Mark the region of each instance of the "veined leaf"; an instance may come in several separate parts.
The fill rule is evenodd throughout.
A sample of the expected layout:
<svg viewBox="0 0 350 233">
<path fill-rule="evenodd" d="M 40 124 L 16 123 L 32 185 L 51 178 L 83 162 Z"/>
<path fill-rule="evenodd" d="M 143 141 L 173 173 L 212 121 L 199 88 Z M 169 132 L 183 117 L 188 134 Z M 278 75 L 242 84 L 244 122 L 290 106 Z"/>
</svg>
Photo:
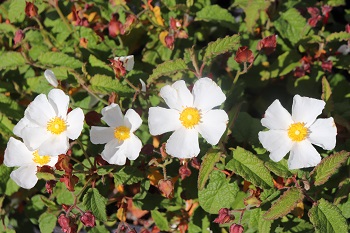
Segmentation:
<svg viewBox="0 0 350 233">
<path fill-rule="evenodd" d="M 104 197 L 99 193 L 98 189 L 94 188 L 90 188 L 84 196 L 83 199 L 83 203 L 86 209 L 87 210 L 91 210 L 95 217 L 101 221 L 105 221 L 107 220 L 106 209 L 106 205 L 107 201 L 105 197 Z"/>
<path fill-rule="evenodd" d="M 204 157 L 199 171 L 198 182 L 198 189 L 201 190 L 203 189 L 208 179 L 210 174 L 213 170 L 216 163 L 219 161 L 221 153 L 217 150 L 211 150 L 213 151 L 209 151 Z"/>
<path fill-rule="evenodd" d="M 257 156 L 250 152 L 240 147 L 236 147 L 238 148 L 233 151 L 233 159 L 227 163 L 226 168 L 236 173 L 241 176 L 246 180 L 250 182 L 254 185 L 263 188 L 269 188 L 273 187 L 273 179 L 268 169 L 264 165 L 263 161 L 260 160 Z"/>
<path fill-rule="evenodd" d="M 225 26 L 230 28 L 235 21 L 235 20 L 232 14 L 226 9 L 222 8 L 218 5 L 208 5 L 210 6 L 206 6 L 202 9 L 196 13 L 196 17 L 195 20 L 197 21 L 201 20 L 211 22 L 222 23 L 224 27 Z"/>
<path fill-rule="evenodd" d="M 327 36 L 326 41 L 328 42 L 334 40 L 342 41 L 346 41 L 350 40 L 350 34 L 344 31 L 340 32 L 331 33 L 331 34 Z"/>
<path fill-rule="evenodd" d="M 348 228 L 346 220 L 339 209 L 334 205 L 323 199 L 320 199 L 317 204 L 312 207 L 309 212 L 310 221 L 311 221 L 315 228 L 316 232 L 328 232 L 326 233 L 348 232 Z"/>
<path fill-rule="evenodd" d="M 227 52 L 229 51 L 236 50 L 239 46 L 240 40 L 240 36 L 236 34 L 237 35 L 229 36 L 228 36 L 224 38 L 220 38 L 213 42 L 210 42 L 205 50 L 203 61 L 207 61 L 214 57 Z"/>
<path fill-rule="evenodd" d="M 15 52 L 9 51 L 11 52 L 5 52 L 1 54 L 0 55 L 0 70 L 9 68 L 11 69 L 15 69 L 20 66 L 22 66 L 26 64 L 26 62 L 23 56 L 19 52 Z"/>
<path fill-rule="evenodd" d="M 112 92 L 116 92 L 116 93 L 125 95 L 126 94 L 134 93 L 134 90 L 129 87 L 128 86 L 123 84 L 119 81 L 109 76 L 97 74 L 92 77 L 90 81 L 91 87 L 92 90 L 98 92 L 102 94 L 108 94 Z"/>
<path fill-rule="evenodd" d="M 328 0 L 327 3 L 327 5 L 335 7 L 336 6 L 344 6 L 346 4 L 345 1 L 346 0 Z"/>
<path fill-rule="evenodd" d="M 115 173 L 114 174 L 114 181 L 116 185 L 122 184 L 126 184 L 128 185 L 139 182 L 140 181 L 144 178 L 143 173 L 138 169 L 135 167 L 128 166 L 124 167 L 119 171 Z"/>
<path fill-rule="evenodd" d="M 291 177 L 293 174 L 288 168 L 287 160 L 285 159 L 280 160 L 282 161 L 277 162 L 271 161 L 273 160 L 267 160 L 269 161 L 265 162 L 265 166 L 272 172 L 278 176 L 286 178 Z"/>
<path fill-rule="evenodd" d="M 0 23 L 0 33 L 12 33 L 14 35 L 17 29 L 16 28 L 16 27 L 11 24 L 5 23 Z"/>
<path fill-rule="evenodd" d="M 45 65 L 63 66 L 73 68 L 73 69 L 80 68 L 82 67 L 83 63 L 74 57 L 61 52 L 45 52 L 38 57 L 39 62 L 40 62 Z"/>
<path fill-rule="evenodd" d="M 162 76 L 166 76 L 171 75 L 175 73 L 187 70 L 188 68 L 186 64 L 183 59 L 177 59 L 175 60 L 167 61 L 161 64 L 157 65 L 157 66 L 154 70 L 153 68 L 153 72 L 150 76 L 147 81 L 147 84 L 153 83 L 155 80 Z"/>
<path fill-rule="evenodd" d="M 161 213 L 157 210 L 152 210 L 151 213 L 152 217 L 155 222 L 155 223 L 159 228 L 160 230 L 164 231 L 168 231 L 170 230 L 167 218 Z"/>
<path fill-rule="evenodd" d="M 324 184 L 336 171 L 348 158 L 350 154 L 350 153 L 345 151 L 341 151 L 341 152 L 336 153 L 325 158 L 316 166 L 310 174 L 314 181 L 314 185 L 318 186 Z"/>
<path fill-rule="evenodd" d="M 39 224 L 40 232 L 53 232 L 54 229 L 56 225 L 57 219 L 57 217 L 53 214 L 48 212 L 44 212 L 39 218 Z"/>
<path fill-rule="evenodd" d="M 297 203 L 301 201 L 304 197 L 303 193 L 297 188 L 293 187 L 286 191 L 276 202 L 272 204 L 271 208 L 264 214 L 264 219 L 269 220 L 273 220 L 278 218 L 284 216 L 293 210 Z"/>
<path fill-rule="evenodd" d="M 26 2 L 23 0 L 12 0 L 10 5 L 9 7 L 8 16 L 11 23 L 22 22 L 25 18 L 25 10 Z"/>
</svg>

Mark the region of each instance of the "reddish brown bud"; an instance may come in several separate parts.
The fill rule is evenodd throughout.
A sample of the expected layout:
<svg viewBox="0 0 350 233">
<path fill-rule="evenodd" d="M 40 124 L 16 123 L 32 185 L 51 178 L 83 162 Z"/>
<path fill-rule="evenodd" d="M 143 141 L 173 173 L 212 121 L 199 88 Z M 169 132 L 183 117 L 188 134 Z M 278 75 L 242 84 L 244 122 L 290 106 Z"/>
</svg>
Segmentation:
<svg viewBox="0 0 350 233">
<path fill-rule="evenodd" d="M 80 218 L 81 222 L 85 225 L 83 226 L 91 227 L 95 227 L 95 217 L 92 213 L 91 211 L 86 211 Z"/>
<path fill-rule="evenodd" d="M 191 166 L 196 169 L 199 170 L 201 165 L 200 164 L 197 158 L 195 157 L 193 158 L 192 158 L 191 162 Z"/>
<path fill-rule="evenodd" d="M 247 62 L 252 63 L 254 60 L 254 56 L 251 50 L 249 50 L 247 46 L 243 46 L 239 48 L 238 47 L 235 58 L 234 58 L 237 63 L 243 63 Z"/>
<path fill-rule="evenodd" d="M 270 55 L 271 53 L 275 51 L 277 43 L 277 37 L 276 35 L 272 35 L 267 37 L 266 37 L 259 41 L 257 47 L 258 50 L 262 50 L 266 55 Z"/>
<path fill-rule="evenodd" d="M 321 20 L 322 17 L 320 15 L 319 9 L 315 7 L 308 7 L 307 10 L 308 12 L 311 16 L 312 17 L 308 19 L 308 23 L 311 27 L 315 27 L 318 21 Z"/>
<path fill-rule="evenodd" d="M 174 187 L 172 181 L 170 180 L 166 180 L 163 179 L 159 180 L 158 184 L 158 188 L 163 195 L 167 198 L 171 199 L 173 196 Z"/>
<path fill-rule="evenodd" d="M 126 19 L 125 23 L 124 24 L 121 28 L 121 34 L 123 35 L 128 31 L 129 31 L 132 25 L 137 19 L 135 15 L 133 14 L 129 14 Z"/>
<path fill-rule="evenodd" d="M 324 71 L 332 72 L 332 68 L 333 64 L 331 60 L 329 61 L 323 61 L 321 66 Z"/>
<path fill-rule="evenodd" d="M 244 229 L 242 225 L 236 224 L 232 224 L 230 227 L 229 233 L 243 233 Z"/>
<path fill-rule="evenodd" d="M 60 179 L 60 182 L 64 182 L 68 190 L 72 192 L 74 191 L 74 187 L 75 185 L 79 180 L 79 178 L 77 176 L 73 175 L 68 175 L 67 174 L 63 175 Z"/>
<path fill-rule="evenodd" d="M 87 124 L 87 125 L 92 126 L 96 126 L 102 124 L 101 121 L 102 114 L 101 116 L 101 114 L 96 112 L 97 111 L 91 111 L 86 114 L 85 115 L 85 120 Z"/>
<path fill-rule="evenodd" d="M 301 67 L 296 67 L 294 71 L 294 75 L 297 79 L 298 78 L 305 76 L 305 70 Z"/>
<path fill-rule="evenodd" d="M 61 156 L 60 154 L 57 162 L 55 166 L 57 170 L 63 170 L 68 174 L 72 173 L 73 167 L 72 168 L 72 164 L 69 163 L 70 157 L 65 155 L 66 154 L 61 154 Z"/>
<path fill-rule="evenodd" d="M 31 17 L 37 16 L 38 8 L 31 2 L 26 2 L 25 13 L 28 17 L 33 18 Z"/>
<path fill-rule="evenodd" d="M 23 40 L 24 36 L 24 35 L 23 31 L 19 29 L 19 31 L 18 29 L 15 33 L 14 39 L 14 43 L 15 45 L 19 43 Z"/>
<path fill-rule="evenodd" d="M 57 181 L 53 180 L 48 180 L 50 181 L 47 181 L 45 186 L 47 193 L 51 194 L 53 193 L 53 189 L 56 185 Z"/>
<path fill-rule="evenodd" d="M 184 165 L 179 168 L 179 173 L 181 177 L 181 179 L 185 179 L 185 178 L 190 176 L 191 175 L 191 171 L 188 167 L 187 161 Z"/>
<path fill-rule="evenodd" d="M 58 218 L 58 222 L 61 227 L 63 232 L 68 233 L 76 233 L 77 231 L 78 226 L 72 220 L 72 219 L 66 216 L 64 215 L 66 214 L 61 214 Z"/>
<path fill-rule="evenodd" d="M 165 42 L 167 47 L 172 50 L 173 48 L 174 50 L 174 46 L 175 38 L 173 35 L 169 35 L 169 33 L 165 38 Z"/>
<path fill-rule="evenodd" d="M 109 34 L 111 37 L 115 37 L 120 34 L 121 34 L 121 30 L 123 26 L 121 22 L 120 21 L 115 18 L 117 17 L 113 17 L 111 21 L 110 21 L 108 26 Z"/>
<path fill-rule="evenodd" d="M 231 213 L 230 212 L 228 208 L 222 208 L 220 209 L 218 214 L 219 214 L 217 218 L 215 218 L 213 222 L 220 224 L 222 224 L 230 222 L 232 220 L 234 220 L 234 216 L 229 214 Z"/>
<path fill-rule="evenodd" d="M 109 65 L 111 65 L 113 69 L 117 79 L 120 80 L 121 77 L 126 75 L 126 69 L 123 62 L 119 60 L 111 59 L 108 60 L 112 63 Z"/>
<path fill-rule="evenodd" d="M 177 30 L 177 23 L 176 19 L 175 19 L 172 17 L 170 17 L 169 24 L 171 29 L 173 30 Z"/>
</svg>

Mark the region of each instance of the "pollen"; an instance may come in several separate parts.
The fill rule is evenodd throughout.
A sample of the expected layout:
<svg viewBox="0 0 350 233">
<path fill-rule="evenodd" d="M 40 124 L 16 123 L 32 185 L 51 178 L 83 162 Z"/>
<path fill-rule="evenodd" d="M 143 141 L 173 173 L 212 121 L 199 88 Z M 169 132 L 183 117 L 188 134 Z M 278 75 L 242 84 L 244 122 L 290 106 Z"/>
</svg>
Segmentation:
<svg viewBox="0 0 350 233">
<path fill-rule="evenodd" d="M 305 126 L 305 123 L 299 122 L 298 123 L 294 123 L 289 126 L 288 130 L 288 134 L 289 138 L 293 141 L 299 142 L 304 140 L 308 135 L 308 130 Z"/>
<path fill-rule="evenodd" d="M 130 138 L 130 129 L 128 127 L 124 126 L 118 126 L 120 127 L 116 127 L 114 131 L 114 137 L 120 141 L 123 141 L 129 138 Z"/>
<path fill-rule="evenodd" d="M 34 151 L 32 155 L 33 155 L 33 161 L 37 164 L 41 166 L 45 165 L 49 163 L 51 159 L 50 156 L 46 155 L 42 156 L 39 155 L 37 150 L 35 151 Z"/>
<path fill-rule="evenodd" d="M 201 114 L 199 110 L 195 108 L 189 107 L 185 108 L 180 114 L 179 121 L 180 119 L 181 123 L 184 127 L 189 129 L 194 127 L 200 123 L 201 118 Z"/>
<path fill-rule="evenodd" d="M 67 127 L 67 125 L 65 121 L 61 118 L 59 117 L 55 117 L 51 119 L 50 119 L 47 124 L 47 130 L 53 134 L 59 135 L 60 134 L 65 131 L 66 131 Z"/>
</svg>

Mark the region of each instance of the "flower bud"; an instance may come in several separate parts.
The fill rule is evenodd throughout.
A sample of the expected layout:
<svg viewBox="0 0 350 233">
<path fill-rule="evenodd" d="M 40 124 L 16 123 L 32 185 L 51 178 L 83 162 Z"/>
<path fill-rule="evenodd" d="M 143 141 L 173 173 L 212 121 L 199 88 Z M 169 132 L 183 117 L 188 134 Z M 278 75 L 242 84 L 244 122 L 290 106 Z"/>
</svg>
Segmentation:
<svg viewBox="0 0 350 233">
<path fill-rule="evenodd" d="M 244 230 L 243 226 L 238 224 L 232 224 L 230 227 L 229 233 L 242 233 Z"/>
<path fill-rule="evenodd" d="M 95 217 L 92 213 L 91 211 L 86 211 L 80 218 L 81 222 L 85 225 L 83 226 L 91 227 L 95 227 Z"/>
<path fill-rule="evenodd" d="M 321 66 L 324 71 L 332 72 L 332 66 L 333 64 L 331 60 L 327 61 L 323 61 Z"/>
<path fill-rule="evenodd" d="M 46 79 L 53 87 L 57 87 L 58 86 L 58 82 L 57 79 L 52 70 L 47 69 L 46 71 L 45 69 L 44 75 Z"/>
<path fill-rule="evenodd" d="M 238 48 L 235 58 L 234 58 L 237 63 L 243 63 L 247 62 L 252 63 L 254 60 L 254 56 L 251 50 L 246 46 L 241 46 L 243 47 Z"/>
<path fill-rule="evenodd" d="M 191 171 L 188 167 L 187 161 L 184 165 L 179 168 L 179 173 L 181 177 L 181 179 L 185 179 L 185 178 L 190 176 L 191 175 Z"/>
<path fill-rule="evenodd" d="M 258 50 L 262 50 L 264 51 L 266 55 L 270 55 L 276 49 L 276 45 L 277 41 L 276 42 L 277 36 L 278 35 L 272 35 L 267 37 L 266 37 L 259 41 L 258 46 L 257 44 L 257 48 Z"/>
<path fill-rule="evenodd" d="M 37 16 L 38 8 L 31 2 L 26 2 L 25 13 L 28 17 L 33 18 L 31 17 Z"/>
<path fill-rule="evenodd" d="M 51 194 L 53 193 L 53 189 L 56 185 L 57 181 L 53 180 L 50 180 L 46 182 L 45 186 L 47 193 Z"/>
<path fill-rule="evenodd" d="M 165 43 L 168 48 L 172 50 L 173 48 L 174 50 L 174 45 L 175 39 L 173 35 L 169 35 L 169 33 L 165 38 Z"/>
<path fill-rule="evenodd" d="M 172 181 L 167 179 L 167 180 L 166 180 L 163 179 L 159 180 L 158 184 L 158 188 L 163 195 L 167 198 L 169 198 L 169 199 L 173 197 L 174 186 L 173 185 Z"/>
<path fill-rule="evenodd" d="M 234 220 L 234 216 L 232 216 L 231 217 L 230 212 L 228 208 L 222 208 L 220 209 L 218 214 L 219 214 L 217 218 L 215 218 L 213 222 L 220 224 L 222 224 L 230 222 L 232 220 Z"/>
<path fill-rule="evenodd" d="M 18 29 L 15 33 L 14 39 L 14 43 L 15 45 L 19 43 L 23 40 L 24 36 L 24 35 L 23 31 L 19 29 L 19 31 Z"/>
</svg>

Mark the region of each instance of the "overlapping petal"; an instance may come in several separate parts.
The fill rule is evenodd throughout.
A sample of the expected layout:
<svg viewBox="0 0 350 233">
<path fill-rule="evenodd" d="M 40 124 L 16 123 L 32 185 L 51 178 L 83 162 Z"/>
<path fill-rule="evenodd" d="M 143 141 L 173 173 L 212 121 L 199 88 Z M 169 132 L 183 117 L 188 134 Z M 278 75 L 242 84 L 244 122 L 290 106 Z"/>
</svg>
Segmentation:
<svg viewBox="0 0 350 233">
<path fill-rule="evenodd" d="M 325 101 L 307 97 L 302 97 L 298 95 L 295 95 L 293 99 L 292 112 L 292 119 L 296 122 L 301 122 L 305 123 L 305 126 L 308 127 L 312 124 L 321 113 L 325 105 Z"/>
<path fill-rule="evenodd" d="M 331 150 L 335 147 L 336 143 L 336 139 L 337 131 L 333 118 L 331 117 L 332 118 L 322 119 L 318 119 L 310 126 L 309 130 L 310 132 L 309 137 L 309 141 L 313 144 L 321 147 L 326 150 Z"/>
<path fill-rule="evenodd" d="M 101 119 L 102 120 L 109 126 L 112 127 L 117 127 L 123 124 L 124 120 L 124 118 L 121 110 L 118 104 L 112 103 L 112 104 L 104 108 L 103 108 L 101 112 L 103 116 Z"/>
<path fill-rule="evenodd" d="M 26 189 L 30 189 L 34 187 L 38 180 L 37 175 L 36 177 L 37 167 L 34 163 L 33 165 L 25 166 L 23 166 L 11 172 L 10 177 L 20 186 Z"/>
<path fill-rule="evenodd" d="M 198 131 L 194 129 L 190 129 L 180 128 L 173 133 L 168 140 L 166 144 L 166 152 L 171 155 L 178 158 L 189 158 L 196 157 L 199 153 L 200 151 L 198 139 Z"/>
<path fill-rule="evenodd" d="M 46 127 L 47 122 L 52 118 L 56 116 L 55 110 L 54 109 L 48 101 L 47 97 L 43 94 L 40 94 L 30 103 L 25 111 L 25 115 L 30 121 L 34 121 L 34 122 L 42 127 Z"/>
<path fill-rule="evenodd" d="M 67 137 L 73 140 L 77 139 L 80 135 L 83 128 L 84 120 L 84 114 L 82 110 L 83 109 L 77 108 L 73 110 L 67 115 Z"/>
<path fill-rule="evenodd" d="M 289 169 L 296 169 L 310 167 L 316 166 L 321 161 L 321 157 L 317 151 L 308 140 L 305 140 L 298 143 L 295 143 L 292 148 L 290 154 L 288 161 L 288 165 Z"/>
<path fill-rule="evenodd" d="M 206 113 L 202 115 L 201 123 L 198 126 L 198 131 L 207 142 L 213 145 L 216 145 L 219 141 L 224 132 L 225 132 L 228 120 L 228 116 L 226 112 L 223 110 L 211 110 Z"/>
<path fill-rule="evenodd" d="M 142 147 L 142 143 L 140 139 L 136 136 L 132 134 L 131 133 L 130 138 L 127 142 L 126 148 L 125 155 L 129 160 L 134 160 L 138 158 L 140 152 Z"/>
<path fill-rule="evenodd" d="M 33 159 L 32 161 L 33 156 L 31 151 L 29 151 L 25 144 L 18 140 L 12 137 L 11 136 L 7 144 L 7 147 L 4 154 L 4 164 L 9 167 L 20 166 L 26 166 L 32 164 L 33 164 Z"/>
<path fill-rule="evenodd" d="M 30 150 L 34 150 L 40 147 L 48 138 L 52 136 L 44 127 L 38 127 L 25 127 L 21 132 L 22 137 L 25 144 Z M 48 145 L 49 147 L 51 146 L 49 145 Z"/>
<path fill-rule="evenodd" d="M 90 139 L 93 144 L 104 144 L 110 142 L 110 141 L 115 139 L 114 134 L 114 128 L 110 127 L 106 127 L 92 126 L 91 128 L 90 135 Z"/>
<path fill-rule="evenodd" d="M 119 140 L 114 139 L 106 144 L 104 149 L 102 153 L 101 154 L 102 158 L 111 164 L 124 165 L 126 160 L 125 151 L 125 145 L 121 142 L 117 141 Z"/>
<path fill-rule="evenodd" d="M 259 132 L 258 137 L 264 148 L 270 152 L 270 159 L 276 162 L 280 161 L 291 149 L 293 145 L 293 143 L 289 138 L 286 131 L 282 130 L 270 130 L 268 131 L 263 131 Z"/>
<path fill-rule="evenodd" d="M 152 107 L 150 108 L 149 109 L 149 116 L 148 120 L 149 128 L 151 135 L 159 135 L 168 132 L 176 130 L 182 127 L 181 123 L 179 119 L 179 113 L 177 110 L 173 109 L 167 109 L 159 107 Z"/>
<path fill-rule="evenodd" d="M 287 110 L 282 106 L 279 100 L 275 100 L 268 108 L 265 113 L 265 116 L 261 120 L 262 125 L 270 129 L 281 130 L 289 129 L 288 128 L 293 121 L 291 116 Z"/>
<path fill-rule="evenodd" d="M 26 127 L 30 125 L 31 123 L 25 115 L 18 123 L 14 126 L 13 131 L 14 134 L 19 137 L 23 137 L 22 134 L 22 130 Z M 37 124 L 36 126 L 38 126 Z"/>
<path fill-rule="evenodd" d="M 124 117 L 124 124 L 128 127 L 129 127 L 131 132 L 133 132 L 138 129 L 141 125 L 142 124 L 142 120 L 140 116 L 135 110 L 131 109 L 129 109 L 126 113 Z"/>
<path fill-rule="evenodd" d="M 69 103 L 69 96 L 65 94 L 62 90 L 58 89 L 52 89 L 48 94 L 48 100 L 50 104 L 55 111 L 55 115 L 65 119 L 67 114 Z"/>
<path fill-rule="evenodd" d="M 167 105 L 171 108 L 180 111 L 184 108 L 187 107 L 192 107 L 193 105 L 193 97 L 186 85 L 186 83 L 182 80 L 178 80 L 180 81 L 176 81 L 173 85 L 167 85 L 163 87 L 160 91 L 160 95 L 164 100 Z"/>
<path fill-rule="evenodd" d="M 59 135 L 49 135 L 45 141 L 37 148 L 40 155 L 45 155 L 56 156 L 61 154 L 65 154 L 68 151 L 69 147 L 69 141 L 65 133 L 63 133 Z"/>
</svg>

